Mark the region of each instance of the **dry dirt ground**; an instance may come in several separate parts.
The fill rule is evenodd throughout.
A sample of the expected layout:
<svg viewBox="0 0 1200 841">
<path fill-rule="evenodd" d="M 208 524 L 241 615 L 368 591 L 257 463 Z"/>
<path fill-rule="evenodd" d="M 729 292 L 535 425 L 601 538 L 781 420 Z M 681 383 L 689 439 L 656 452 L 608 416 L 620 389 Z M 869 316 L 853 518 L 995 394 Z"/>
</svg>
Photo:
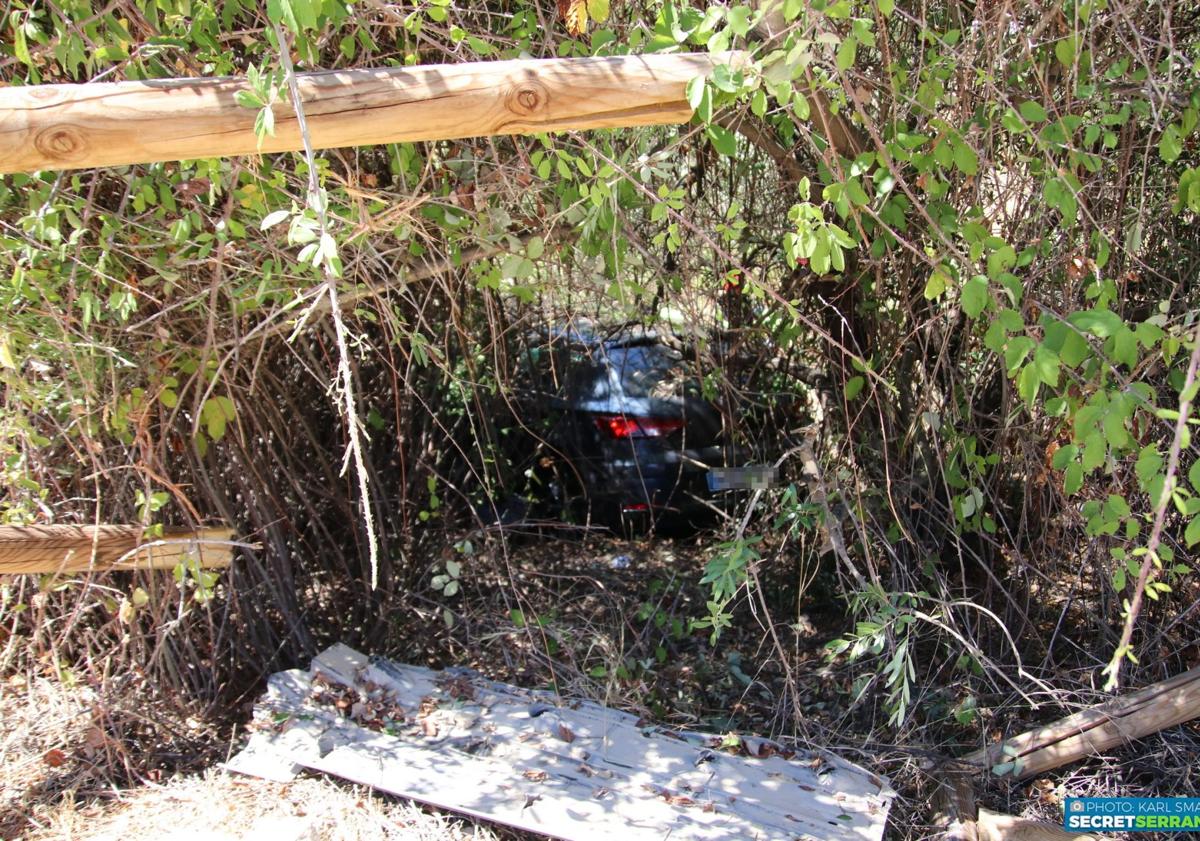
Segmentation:
<svg viewBox="0 0 1200 841">
<path fill-rule="evenodd" d="M 325 841 L 391 839 L 419 841 L 504 841 L 513 835 L 352 786 L 317 777 L 282 784 L 231 775 L 215 768 L 124 788 L 101 785 L 113 759 L 94 726 L 96 697 L 88 688 L 68 691 L 46 679 L 32 683 L 9 679 L 0 694 L 0 838 L 45 841 L 52 839 L 84 839 L 122 841 L 135 838 L 180 841 L 223 841 L 246 838 L 276 841 Z"/>
<path fill-rule="evenodd" d="M 706 614 L 704 590 L 697 585 L 713 546 L 692 541 L 554 541 L 537 536 L 502 554 L 483 552 L 463 563 L 462 589 L 451 599 L 427 586 L 410 593 L 408 616 L 397 616 L 393 635 L 378 653 L 438 668 L 453 664 L 471 666 L 493 679 L 530 687 L 555 687 L 565 696 L 591 698 L 678 727 L 812 740 L 887 775 L 902 793 L 893 810 L 888 838 L 906 841 L 930 837 L 929 784 L 918 763 L 930 751 L 953 755 L 990 734 L 955 725 L 946 713 L 923 713 L 898 736 L 879 726 L 878 697 L 854 701 L 852 670 L 827 664 L 821 646 L 849 628 L 849 619 L 824 571 L 814 577 L 787 553 L 772 555 L 764 548 L 763 584 L 770 603 L 746 605 L 715 647 L 707 630 L 688 623 Z M 248 708 L 221 722 L 198 719 L 153 699 L 145 684 L 121 674 L 125 691 L 113 693 L 109 679 L 90 682 L 57 664 L 39 661 L 24 672 L 0 676 L 0 839 L 254 838 L 275 841 L 369 838 L 531 840 L 533 836 L 444 814 L 327 779 L 306 778 L 284 785 L 227 776 L 215 766 L 239 747 Z M 1195 794 L 1200 721 L 1143 739 L 1136 745 L 1028 782 L 993 779 L 978 792 L 981 804 L 1003 813 L 1056 821 L 1064 796 Z M 765 608 L 774 616 L 789 668 L 759 624 Z M 937 710 L 940 689 L 932 686 L 922 708 Z M 1009 731 L 1028 727 L 1024 719 L 1004 722 Z M 109 672 L 92 663 L 77 674 Z M 431 576 L 445 561 L 432 559 Z"/>
<path fill-rule="evenodd" d="M 706 561 L 702 541 L 559 541 L 534 538 L 517 542 L 510 555 L 466 563 L 461 594 L 449 600 L 432 591 L 414 593 L 412 616 L 397 622 L 395 646 L 411 661 L 436 666 L 461 663 L 516 685 L 556 686 L 566 695 L 590 697 L 685 727 L 777 733 L 781 725 L 777 698 L 764 688 L 775 676 L 758 634 L 727 633 L 715 660 L 706 630 L 689 630 L 687 621 L 705 615 L 703 591 L 696 585 Z M 426 839 L 528 839 L 532 836 L 433 812 L 390 798 L 322 779 L 302 779 L 286 786 L 227 776 L 213 767 L 241 745 L 240 732 L 224 723 L 196 720 L 169 709 L 157 709 L 136 686 L 114 694 L 84 680 L 57 680 L 51 663 L 0 679 L 0 838 L 250 837 L 280 839 L 383 837 Z M 820 659 L 817 633 L 805 631 L 815 665 Z M 447 608 L 455 613 L 452 628 L 443 619 Z"/>
</svg>

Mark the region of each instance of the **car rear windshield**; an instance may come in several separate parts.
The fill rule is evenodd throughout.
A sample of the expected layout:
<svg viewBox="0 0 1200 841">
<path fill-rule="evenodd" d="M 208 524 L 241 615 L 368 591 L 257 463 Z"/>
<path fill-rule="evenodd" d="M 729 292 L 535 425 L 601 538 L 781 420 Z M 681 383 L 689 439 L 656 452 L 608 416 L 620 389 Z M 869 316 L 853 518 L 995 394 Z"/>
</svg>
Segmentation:
<svg viewBox="0 0 1200 841">
<path fill-rule="evenodd" d="M 608 347 L 598 352 L 607 359 L 608 367 L 615 372 L 625 396 L 631 398 L 664 397 L 676 393 L 677 381 L 681 376 L 679 355 L 660 345 Z"/>
</svg>

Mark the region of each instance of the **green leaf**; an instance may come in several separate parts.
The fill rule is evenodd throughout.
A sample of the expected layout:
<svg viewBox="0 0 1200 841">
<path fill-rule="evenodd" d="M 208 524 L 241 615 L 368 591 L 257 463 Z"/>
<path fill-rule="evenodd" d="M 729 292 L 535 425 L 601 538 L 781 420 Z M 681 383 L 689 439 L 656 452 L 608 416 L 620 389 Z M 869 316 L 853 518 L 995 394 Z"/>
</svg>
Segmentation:
<svg viewBox="0 0 1200 841">
<path fill-rule="evenodd" d="M 856 376 L 848 380 L 844 388 L 845 399 L 848 401 L 854 400 L 861 392 L 865 384 L 865 378 L 862 376 Z"/>
<path fill-rule="evenodd" d="M 975 175 L 978 171 L 978 156 L 970 146 L 964 142 L 959 142 L 954 144 L 953 149 L 953 157 L 955 165 L 960 171 L 967 175 Z"/>
<path fill-rule="evenodd" d="M 867 205 L 870 200 L 868 195 L 857 178 L 851 178 L 846 181 L 846 192 L 850 199 L 855 205 L 862 206 Z"/>
<path fill-rule="evenodd" d="M 1033 351 L 1035 344 L 1032 339 L 1026 336 L 1014 336 L 1004 345 L 1004 353 L 1006 369 L 1010 375 L 1015 374 L 1017 369 L 1028 355 Z"/>
<path fill-rule="evenodd" d="M 251 90 L 243 89 L 235 92 L 234 97 L 235 103 L 242 107 L 254 109 L 261 108 L 265 104 L 258 94 Z"/>
<path fill-rule="evenodd" d="M 924 288 L 924 297 L 928 300 L 932 300 L 941 296 L 948 287 L 950 281 L 950 277 L 947 271 L 944 267 L 939 265 L 932 272 Z"/>
<path fill-rule="evenodd" d="M 988 256 L 987 261 L 987 272 L 989 277 L 996 278 L 1000 274 L 1015 265 L 1017 257 L 1014 249 L 1011 245 L 1004 244 Z"/>
<path fill-rule="evenodd" d="M 741 84 L 740 73 L 735 72 L 727 65 L 717 65 L 712 72 L 712 80 L 713 86 L 722 91 L 730 93 L 736 93 L 740 88 Z"/>
<path fill-rule="evenodd" d="M 1082 488 L 1083 482 L 1083 469 L 1080 463 L 1076 462 L 1071 462 L 1064 471 L 1063 488 L 1065 494 L 1070 495 L 1077 493 Z"/>
<path fill-rule="evenodd" d="M 1158 147 L 1160 156 L 1164 162 L 1171 163 L 1178 159 L 1182 152 L 1182 145 L 1180 135 L 1176 125 L 1170 124 L 1164 131 Z"/>
<path fill-rule="evenodd" d="M 318 14 L 321 0 L 291 0 L 294 9 L 297 22 L 302 29 L 309 30 L 317 30 Z"/>
<path fill-rule="evenodd" d="M 810 257 L 810 267 L 816 274 L 821 275 L 828 273 L 830 265 L 829 240 L 824 236 L 818 236 L 815 241 L 813 251 Z"/>
<path fill-rule="evenodd" d="M 1163 459 L 1154 444 L 1148 444 L 1140 451 L 1139 456 L 1135 463 L 1135 473 L 1143 488 L 1156 476 L 1163 465 Z M 1189 477 L 1194 487 L 1198 487 L 1195 481 L 1189 472 Z M 1193 465 L 1193 472 L 1196 466 Z"/>
<path fill-rule="evenodd" d="M 1049 117 L 1045 109 L 1039 102 L 1028 100 L 1019 105 L 1019 110 L 1022 117 L 1029 122 L 1043 122 Z"/>
<path fill-rule="evenodd" d="M 989 299 L 987 278 L 982 275 L 975 275 L 963 285 L 961 293 L 961 304 L 964 312 L 971 318 L 977 318 L 984 311 Z"/>
<path fill-rule="evenodd" d="M 695 116 L 702 122 L 706 124 L 710 123 L 712 119 L 713 109 L 713 100 L 712 87 L 707 84 L 701 84 L 698 101 L 694 106 Z"/>
<path fill-rule="evenodd" d="M 270 21 L 285 26 L 293 32 L 299 34 L 301 29 L 291 0 L 267 0 L 267 13 Z"/>
<path fill-rule="evenodd" d="M 1107 338 L 1125 327 L 1124 321 L 1116 313 L 1106 309 L 1093 309 L 1085 311 L 1073 313 L 1068 317 L 1068 321 L 1082 331 L 1090 333 L 1100 338 Z"/>
<path fill-rule="evenodd" d="M 729 27 L 735 35 L 744 37 L 749 31 L 749 21 L 752 9 L 748 6 L 735 6 L 729 9 L 727 16 Z"/>
<path fill-rule="evenodd" d="M 1108 452 L 1108 446 L 1105 437 L 1101 431 L 1097 430 L 1087 435 L 1084 440 L 1084 446 L 1082 460 L 1082 466 L 1085 471 L 1090 472 L 1101 466 L 1104 462 Z"/>
<path fill-rule="evenodd" d="M 28 48 L 27 39 L 24 30 L 24 26 L 16 22 L 16 13 L 14 13 L 12 19 L 12 26 L 14 34 L 14 55 L 19 61 L 27 66 L 32 66 L 33 62 Z"/>
<path fill-rule="evenodd" d="M 1060 63 L 1067 68 L 1071 68 L 1074 64 L 1076 53 L 1075 40 L 1074 36 L 1069 36 L 1062 39 L 1055 43 L 1055 54 Z"/>
<path fill-rule="evenodd" d="M 598 23 L 602 23 L 608 19 L 610 12 L 610 4 L 609 0 L 587 0 L 587 11 L 590 18 Z"/>
<path fill-rule="evenodd" d="M 263 107 L 258 112 L 255 120 L 254 131 L 259 140 L 261 148 L 261 142 L 264 136 L 274 136 L 274 114 L 270 107 Z"/>
<path fill-rule="evenodd" d="M 1191 519 L 1188 524 L 1185 531 L 1185 540 L 1189 548 L 1200 542 L 1200 516 L 1196 516 Z"/>
<path fill-rule="evenodd" d="M 836 56 L 836 65 L 839 71 L 846 71 L 855 64 L 858 41 L 854 35 L 850 35 L 843 40 L 838 49 Z"/>
<path fill-rule="evenodd" d="M 1057 387 L 1059 379 L 1059 360 L 1057 355 L 1043 344 L 1039 344 L 1035 351 L 1033 365 L 1037 368 L 1038 376 L 1041 382 L 1052 387 Z"/>
<path fill-rule="evenodd" d="M 733 133 L 721 126 L 717 125 L 709 125 L 706 130 L 714 148 L 722 155 L 733 158 L 736 157 L 736 139 Z"/>
<path fill-rule="evenodd" d="M 751 111 L 758 117 L 762 117 L 766 113 L 767 107 L 767 98 L 763 89 L 759 88 L 754 94 L 751 100 Z"/>
<path fill-rule="evenodd" d="M 1073 462 L 1078 454 L 1079 448 L 1074 445 L 1067 445 L 1057 449 L 1052 457 L 1051 467 L 1056 470 L 1063 470 L 1069 463 Z"/>
<path fill-rule="evenodd" d="M 1019 395 L 1025 403 L 1032 405 L 1036 398 L 1042 382 L 1036 365 L 1032 362 L 1022 368 L 1017 378 L 1017 389 Z"/>
</svg>

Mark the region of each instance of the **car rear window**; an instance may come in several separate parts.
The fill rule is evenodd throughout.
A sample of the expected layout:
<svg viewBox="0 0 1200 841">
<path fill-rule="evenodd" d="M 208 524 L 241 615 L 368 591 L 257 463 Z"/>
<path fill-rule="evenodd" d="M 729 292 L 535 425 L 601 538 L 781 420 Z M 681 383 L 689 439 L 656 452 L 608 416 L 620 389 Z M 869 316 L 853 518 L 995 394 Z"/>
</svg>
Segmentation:
<svg viewBox="0 0 1200 841">
<path fill-rule="evenodd" d="M 676 393 L 675 385 L 682 375 L 679 355 L 660 345 L 640 346 L 607 348 L 600 351 L 607 359 L 610 368 L 615 372 L 625 396 L 632 398 L 663 397 Z"/>
</svg>

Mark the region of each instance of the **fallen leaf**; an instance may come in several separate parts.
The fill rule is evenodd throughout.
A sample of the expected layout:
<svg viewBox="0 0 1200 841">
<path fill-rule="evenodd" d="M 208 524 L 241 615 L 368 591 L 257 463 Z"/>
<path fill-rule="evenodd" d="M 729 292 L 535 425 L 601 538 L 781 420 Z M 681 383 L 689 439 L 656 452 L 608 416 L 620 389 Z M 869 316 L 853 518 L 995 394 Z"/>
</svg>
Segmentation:
<svg viewBox="0 0 1200 841">
<path fill-rule="evenodd" d="M 43 760 L 45 764 L 51 767 L 61 767 L 66 761 L 66 754 L 61 750 L 56 748 L 48 751 L 43 755 Z"/>
<path fill-rule="evenodd" d="M 534 769 L 528 769 L 523 772 L 523 776 L 527 779 L 534 782 L 543 782 L 548 778 L 548 774 L 544 770 Z"/>
<path fill-rule="evenodd" d="M 576 736 L 573 731 L 569 729 L 566 725 L 560 723 L 558 727 L 557 734 L 559 739 L 565 742 L 570 743 L 575 742 Z"/>
<path fill-rule="evenodd" d="M 586 0 L 558 0 L 558 11 L 570 35 L 578 37 L 586 32 L 588 16 Z"/>
</svg>

